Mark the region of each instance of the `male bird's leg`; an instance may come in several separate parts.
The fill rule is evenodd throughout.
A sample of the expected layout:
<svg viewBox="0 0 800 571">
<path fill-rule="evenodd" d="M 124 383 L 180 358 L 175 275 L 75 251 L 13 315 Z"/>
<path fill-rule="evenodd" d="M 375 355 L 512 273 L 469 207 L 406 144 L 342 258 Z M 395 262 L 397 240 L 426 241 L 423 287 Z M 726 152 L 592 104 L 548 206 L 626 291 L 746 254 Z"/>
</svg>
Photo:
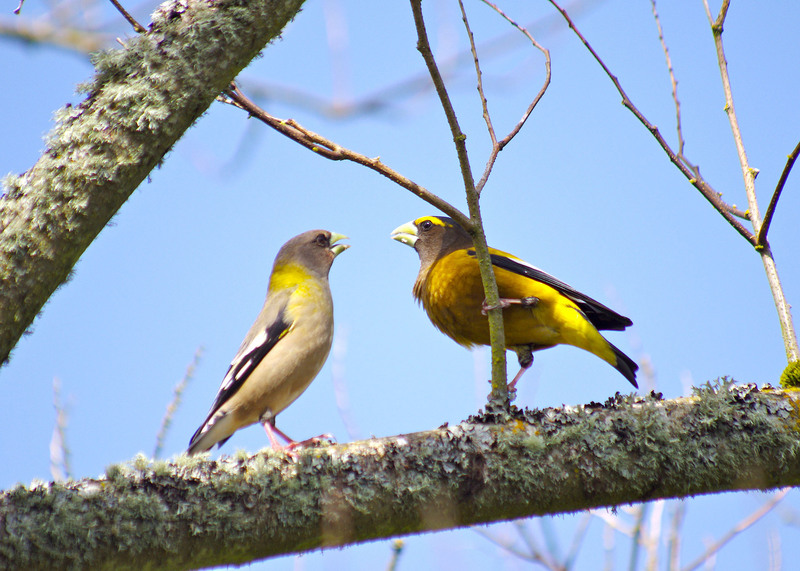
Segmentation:
<svg viewBox="0 0 800 571">
<path fill-rule="evenodd" d="M 514 378 L 508 386 L 509 391 L 515 390 L 516 383 L 517 383 L 527 369 L 530 368 L 533 362 L 533 345 L 525 345 L 523 346 L 518 346 L 513 348 L 517 355 L 519 364 L 521 368 Z"/>
<path fill-rule="evenodd" d="M 491 306 L 484 300 L 482 304 L 481 314 L 486 315 L 490 309 L 494 309 L 499 307 L 504 309 L 514 304 L 520 305 L 523 307 L 535 307 L 540 301 L 538 297 L 532 296 L 530 297 L 514 299 L 510 298 L 500 298 L 496 306 Z"/>
</svg>

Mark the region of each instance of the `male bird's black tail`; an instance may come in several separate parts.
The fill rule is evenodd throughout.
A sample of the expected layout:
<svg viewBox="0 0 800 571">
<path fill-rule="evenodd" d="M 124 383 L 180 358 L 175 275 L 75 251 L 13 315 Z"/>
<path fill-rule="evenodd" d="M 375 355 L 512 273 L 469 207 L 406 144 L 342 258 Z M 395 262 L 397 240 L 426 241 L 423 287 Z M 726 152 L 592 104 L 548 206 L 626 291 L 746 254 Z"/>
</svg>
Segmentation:
<svg viewBox="0 0 800 571">
<path fill-rule="evenodd" d="M 634 361 L 614 345 L 610 343 L 608 343 L 615 354 L 617 361 L 615 367 L 634 387 L 638 389 L 638 385 L 636 379 L 636 372 L 639 367 Z"/>
</svg>

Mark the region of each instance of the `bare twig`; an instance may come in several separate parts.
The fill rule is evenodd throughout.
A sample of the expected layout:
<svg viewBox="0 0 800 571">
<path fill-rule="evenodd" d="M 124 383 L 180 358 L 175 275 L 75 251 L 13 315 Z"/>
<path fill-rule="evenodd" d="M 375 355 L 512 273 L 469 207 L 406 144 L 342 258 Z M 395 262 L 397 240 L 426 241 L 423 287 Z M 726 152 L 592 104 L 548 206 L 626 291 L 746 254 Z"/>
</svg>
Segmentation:
<svg viewBox="0 0 800 571">
<path fill-rule="evenodd" d="M 398 562 L 404 548 L 405 542 L 401 539 L 396 539 L 392 541 L 392 555 L 389 562 L 387 566 L 387 571 L 396 571 Z"/>
<path fill-rule="evenodd" d="M 167 407 L 158 434 L 157 432 L 156 442 L 153 453 L 153 458 L 159 458 L 162 451 L 164 442 L 175 413 L 179 407 L 183 393 L 188 383 L 192 379 L 204 351 L 203 347 L 198 347 L 194 354 L 192 362 L 188 365 L 183 377 L 175 386 L 172 400 Z"/>
<path fill-rule="evenodd" d="M 631 553 L 629 563 L 629 567 L 630 571 L 635 571 L 638 567 L 638 561 L 640 548 L 642 543 L 644 521 L 649 507 L 649 503 L 643 503 L 635 507 L 636 511 L 636 516 L 634 526 L 632 532 L 632 536 Z"/>
<path fill-rule="evenodd" d="M 621 96 L 623 105 L 647 128 L 668 156 L 670 160 L 690 182 L 742 237 L 755 246 L 755 236 L 731 213 L 730 208 L 721 198 L 721 194 L 715 191 L 700 175 L 698 169 L 680 158 L 666 141 L 656 126 L 649 122 L 633 103 L 624 90 L 619 80 L 610 70 L 581 33 L 565 10 L 554 0 L 548 1 L 559 11 L 570 27 L 610 79 Z"/>
<path fill-rule="evenodd" d="M 716 555 L 716 553 L 737 535 L 750 527 L 757 522 L 773 509 L 788 493 L 792 489 L 788 487 L 779 490 L 767 501 L 750 515 L 742 520 L 718 540 L 708 547 L 703 554 L 683 569 L 683 571 L 691 571 L 697 568 L 710 558 Z"/>
<path fill-rule="evenodd" d="M 755 181 L 758 171 L 750 167 L 745 150 L 740 129 L 735 111 L 730 81 L 722 39 L 722 35 L 729 5 L 729 0 L 723 0 L 718 17 L 711 25 L 725 97 L 725 110 L 728 116 L 743 175 L 748 202 L 750 218 L 756 231 L 760 228 L 761 222 L 755 190 Z M 703 0 L 707 15 L 710 16 L 710 11 L 707 0 Z"/>
<path fill-rule="evenodd" d="M 646 542 L 645 544 L 646 558 L 644 569 L 648 571 L 657 571 L 658 567 L 658 557 L 659 541 L 662 536 L 662 523 L 664 508 L 667 500 L 659 499 L 651 503 L 652 508 L 649 520 L 649 528 L 645 536 Z"/>
<path fill-rule="evenodd" d="M 331 352 L 331 373 L 333 384 L 335 401 L 337 410 L 350 440 L 356 440 L 361 439 L 361 432 L 354 418 L 348 395 L 347 381 L 344 372 L 344 363 L 347 352 L 347 330 L 341 326 L 337 328 Z"/>
<path fill-rule="evenodd" d="M 668 571 L 677 571 L 680 567 L 681 530 L 683 525 L 684 518 L 686 510 L 686 502 L 682 500 L 678 500 L 675 504 L 675 509 L 673 515 L 668 538 Z"/>
<path fill-rule="evenodd" d="M 564 561 L 563 567 L 567 571 L 572 568 L 577 557 L 578 553 L 584 542 L 585 536 L 592 518 L 591 513 L 585 512 L 581 517 L 577 525 L 570 548 Z"/>
<path fill-rule="evenodd" d="M 476 74 L 477 84 L 477 88 L 480 96 L 483 113 L 483 118 L 486 123 L 490 138 L 494 147 L 497 143 L 497 141 L 488 107 L 488 103 L 484 93 L 481 68 L 479 62 L 476 46 L 464 5 L 463 0 L 459 0 L 459 4 L 462 15 L 462 20 L 464 24 L 468 37 Z M 480 185 L 475 189 L 480 193 Z"/>
<path fill-rule="evenodd" d="M 655 0 L 651 0 L 651 6 L 658 32 L 660 42 L 664 53 L 672 87 L 672 95 L 676 111 L 676 127 L 678 139 L 678 148 L 677 155 L 683 158 L 685 143 L 682 132 L 682 127 L 680 103 L 677 93 L 677 83 L 668 48 L 665 41 L 661 24 L 660 18 L 657 11 Z"/>
<path fill-rule="evenodd" d="M 50 445 L 50 471 L 55 482 L 64 481 L 71 478 L 70 452 L 66 442 L 66 430 L 68 422 L 68 413 L 61 397 L 61 385 L 60 378 L 53 378 L 53 401 L 55 412 L 55 422 Z"/>
<path fill-rule="evenodd" d="M 492 309 L 488 311 L 488 316 L 492 354 L 492 381 L 491 402 L 505 408 L 509 401 L 506 374 L 505 341 L 502 313 L 499 303 L 499 297 L 482 222 L 479 203 L 479 198 L 470 166 L 465 142 L 467 137 L 461 130 L 453 107 L 430 47 L 421 7 L 421 0 L 411 0 L 411 6 L 418 38 L 417 48 L 425 62 L 446 116 L 453 138 L 461 169 L 470 216 L 470 223 L 465 227 L 472 237 L 481 273 L 486 302 Z"/>
<path fill-rule="evenodd" d="M 766 237 L 766 232 L 762 233 L 763 224 L 760 217 L 755 186 L 755 180 L 759 170 L 749 166 L 734 106 L 732 92 L 722 38 L 726 18 L 729 6 L 729 0 L 723 0 L 721 8 L 716 20 L 712 21 L 708 0 L 703 0 L 706 13 L 711 25 L 726 103 L 725 108 L 731 128 L 743 176 L 748 205 L 748 213 L 755 232 L 763 238 L 754 237 L 753 244 L 760 255 L 778 314 L 788 362 L 800 361 L 800 349 L 794 327 L 789 304 L 785 296 L 778 274 L 776 264 Z M 773 193 L 773 200 L 778 201 Z"/>
<path fill-rule="evenodd" d="M 294 120 L 282 120 L 267 113 L 241 92 L 235 84 L 231 84 L 225 92 L 227 98 L 221 98 L 222 101 L 245 110 L 253 117 L 324 158 L 337 161 L 346 160 L 363 165 L 388 178 L 438 209 L 466 227 L 470 226 L 470 219 L 458 209 L 429 191 L 382 163 L 380 157 L 370 158 L 339 145 L 303 127 Z"/>
<path fill-rule="evenodd" d="M 523 539 L 526 549 L 522 549 L 516 546 L 514 541 L 499 538 L 480 527 L 471 527 L 474 531 L 492 543 L 514 556 L 522 560 L 541 564 L 542 566 L 551 571 L 563 571 L 563 568 L 539 548 L 534 539 L 528 535 L 524 529 L 524 522 L 517 522 L 515 526 Z"/>
<path fill-rule="evenodd" d="M 788 154 L 787 161 L 769 204 L 757 236 L 757 246 L 764 247 L 767 243 L 767 235 L 778 200 L 800 151 L 800 141 L 789 156 Z"/>
<path fill-rule="evenodd" d="M 480 69 L 472 40 L 472 36 L 470 31 L 470 41 L 472 46 L 479 83 L 479 89 L 481 96 L 485 115 L 493 146 L 483 174 L 476 187 L 477 193 L 481 193 L 486 183 L 499 153 L 519 132 L 543 96 L 549 86 L 551 78 L 551 61 L 549 51 L 538 43 L 527 30 L 510 18 L 498 7 L 487 0 L 482 1 L 493 9 L 510 24 L 526 36 L 533 46 L 542 52 L 545 58 L 545 79 L 541 88 L 524 113 L 522 117 L 503 140 L 497 141 L 496 137 L 489 118 L 487 103 L 482 90 Z M 466 24 L 466 17 L 464 13 L 464 19 Z"/>
<path fill-rule="evenodd" d="M 120 13 L 131 25 L 136 33 L 146 33 L 147 29 L 139 23 L 131 14 L 127 12 L 123 6 L 116 0 L 110 0 L 114 6 Z"/>
</svg>

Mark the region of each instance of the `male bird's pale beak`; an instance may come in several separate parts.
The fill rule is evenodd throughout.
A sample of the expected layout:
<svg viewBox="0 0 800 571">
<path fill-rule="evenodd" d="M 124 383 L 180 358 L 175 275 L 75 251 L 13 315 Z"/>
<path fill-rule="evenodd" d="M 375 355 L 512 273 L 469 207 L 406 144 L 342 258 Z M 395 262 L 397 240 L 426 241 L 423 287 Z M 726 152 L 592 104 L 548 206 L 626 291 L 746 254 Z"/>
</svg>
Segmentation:
<svg viewBox="0 0 800 571">
<path fill-rule="evenodd" d="M 413 248 L 418 238 L 417 229 L 413 221 L 404 224 L 392 231 L 391 238 L 397 241 L 407 245 Z"/>
<path fill-rule="evenodd" d="M 331 244 L 330 251 L 334 254 L 334 258 L 350 247 L 350 245 L 346 244 L 335 244 L 340 240 L 349 239 L 347 236 L 333 232 L 331 232 L 330 243 Z"/>
</svg>

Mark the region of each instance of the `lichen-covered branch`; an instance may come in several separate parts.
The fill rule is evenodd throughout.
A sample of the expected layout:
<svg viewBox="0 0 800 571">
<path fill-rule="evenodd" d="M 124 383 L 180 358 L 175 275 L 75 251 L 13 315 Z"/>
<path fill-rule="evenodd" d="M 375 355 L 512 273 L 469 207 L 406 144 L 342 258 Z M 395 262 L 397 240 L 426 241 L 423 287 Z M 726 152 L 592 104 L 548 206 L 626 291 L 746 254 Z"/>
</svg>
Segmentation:
<svg viewBox="0 0 800 571">
<path fill-rule="evenodd" d="M 194 121 L 201 116 L 218 95 L 299 10 L 303 0 L 263 0 L 258 2 L 189 0 L 164 2 L 153 15 L 153 22 L 147 33 L 128 39 L 124 47 L 95 54 L 96 76 L 86 88 L 87 98 L 76 107 L 66 107 L 57 113 L 57 124 L 47 138 L 46 149 L 37 163 L 26 173 L 6 178 L 0 207 L 0 362 L 5 362 L 16 343 L 56 288 L 67 279 L 75 263 L 120 207 Z"/>
<path fill-rule="evenodd" d="M 664 402 L 656 397 L 620 397 L 576 408 L 515 411 L 509 421 L 490 415 L 423 433 L 301 449 L 293 456 L 271 450 L 214 461 L 182 456 L 170 463 L 137 458 L 128 465 L 112 466 L 104 478 L 18 487 L 0 494 L 0 566 L 31 569 L 64 567 L 178 569 L 241 563 L 266 557 L 419 532 L 522 517 L 731 490 L 760 490 L 800 484 L 800 395 L 795 391 L 762 390 L 723 382 L 689 397 Z"/>
</svg>

